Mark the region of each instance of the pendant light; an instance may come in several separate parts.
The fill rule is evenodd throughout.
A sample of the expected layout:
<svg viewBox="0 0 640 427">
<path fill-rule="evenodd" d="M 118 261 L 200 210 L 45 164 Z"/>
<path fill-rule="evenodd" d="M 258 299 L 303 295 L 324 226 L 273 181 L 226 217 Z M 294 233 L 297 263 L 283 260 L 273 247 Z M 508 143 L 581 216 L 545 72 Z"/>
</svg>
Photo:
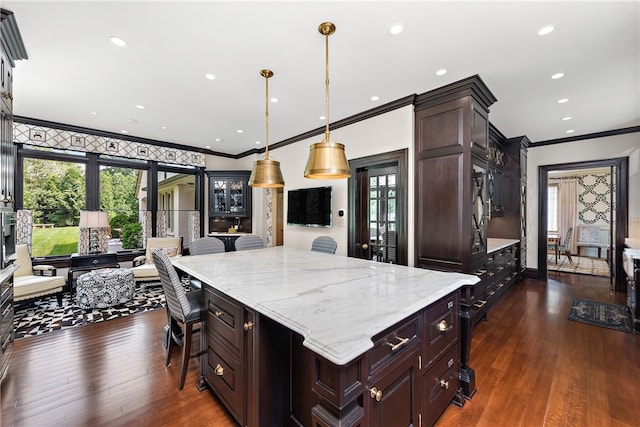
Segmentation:
<svg viewBox="0 0 640 427">
<path fill-rule="evenodd" d="M 326 123 L 325 136 L 322 142 L 312 144 L 304 174 L 305 178 L 318 179 L 338 179 L 349 178 L 351 175 L 343 144 L 330 141 L 329 120 L 329 80 L 328 51 L 328 37 L 335 32 L 335 25 L 329 22 L 325 22 L 320 25 L 318 29 L 321 34 L 325 36 L 326 42 L 325 67 L 326 77 L 325 81 L 326 103 Z"/>
<path fill-rule="evenodd" d="M 273 76 L 273 71 L 264 69 L 259 72 L 265 79 L 266 84 L 265 111 L 265 157 L 261 160 L 256 160 L 253 164 L 252 171 L 249 180 L 248 186 L 266 188 L 279 188 L 284 187 L 284 180 L 280 168 L 280 163 L 275 160 L 269 159 L 268 134 L 268 105 L 269 101 L 268 90 L 268 79 Z"/>
</svg>

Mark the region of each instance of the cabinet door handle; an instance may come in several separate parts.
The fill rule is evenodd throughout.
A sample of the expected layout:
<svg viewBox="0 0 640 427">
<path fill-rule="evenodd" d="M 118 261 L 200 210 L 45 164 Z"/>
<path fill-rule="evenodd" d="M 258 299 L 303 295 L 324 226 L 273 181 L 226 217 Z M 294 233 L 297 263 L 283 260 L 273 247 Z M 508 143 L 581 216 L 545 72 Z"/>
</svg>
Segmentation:
<svg viewBox="0 0 640 427">
<path fill-rule="evenodd" d="M 437 326 L 439 331 L 442 333 L 446 332 L 452 328 L 453 328 L 453 324 L 449 325 L 446 320 L 443 319 L 441 322 L 439 322 Z"/>
<path fill-rule="evenodd" d="M 224 371 L 223 367 L 219 364 L 217 364 L 215 368 L 215 374 L 218 376 L 223 376 L 224 372 Z"/>
<path fill-rule="evenodd" d="M 379 390 L 375 387 L 374 387 L 370 389 L 370 396 L 373 400 L 374 399 L 379 402 L 382 398 L 382 394 L 383 394 L 382 390 Z"/>
<path fill-rule="evenodd" d="M 441 378 L 440 383 L 441 388 L 447 389 L 448 391 L 449 387 L 449 381 L 444 381 L 446 380 L 442 379 Z"/>
<path fill-rule="evenodd" d="M 399 340 L 399 342 L 395 344 L 389 343 L 391 342 L 386 342 L 385 344 L 390 346 L 391 347 L 391 351 L 394 351 L 403 346 L 409 341 L 409 338 L 406 338 L 394 337 Z"/>
<path fill-rule="evenodd" d="M 251 330 L 252 329 L 254 325 L 253 322 L 245 322 L 243 325 L 244 330 L 247 331 Z"/>
</svg>

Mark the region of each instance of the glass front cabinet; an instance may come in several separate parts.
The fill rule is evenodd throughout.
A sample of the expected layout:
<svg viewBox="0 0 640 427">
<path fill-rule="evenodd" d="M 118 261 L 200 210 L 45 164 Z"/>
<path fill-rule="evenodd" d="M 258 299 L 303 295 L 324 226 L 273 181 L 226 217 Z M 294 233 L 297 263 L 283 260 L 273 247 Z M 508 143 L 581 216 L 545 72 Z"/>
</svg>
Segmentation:
<svg viewBox="0 0 640 427">
<path fill-rule="evenodd" d="M 209 190 L 209 217 L 245 217 L 251 215 L 251 189 L 248 185 L 248 180 L 250 175 L 250 171 L 207 171 Z"/>
</svg>

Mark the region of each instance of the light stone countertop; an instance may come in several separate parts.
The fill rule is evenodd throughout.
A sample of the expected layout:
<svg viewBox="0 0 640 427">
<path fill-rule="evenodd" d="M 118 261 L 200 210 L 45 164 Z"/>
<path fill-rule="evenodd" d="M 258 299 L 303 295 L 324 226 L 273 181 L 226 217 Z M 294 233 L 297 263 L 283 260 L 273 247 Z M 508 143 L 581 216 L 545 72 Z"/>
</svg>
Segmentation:
<svg viewBox="0 0 640 427">
<path fill-rule="evenodd" d="M 487 253 L 491 253 L 519 242 L 519 239 L 513 239 L 491 238 L 487 238 Z"/>
<path fill-rule="evenodd" d="M 178 268 L 252 309 L 274 320 L 302 336 L 306 347 L 336 364 L 344 365 L 373 347 L 372 337 L 463 286 L 479 282 L 478 276 L 456 273 L 450 273 L 382 263 L 279 246 L 264 249 L 172 258 L 172 263 Z"/>
<path fill-rule="evenodd" d="M 228 232 L 212 232 L 207 235 L 210 237 L 222 236 L 220 237 L 231 236 L 238 236 L 250 234 L 251 233 L 241 232 L 230 233 Z"/>
</svg>

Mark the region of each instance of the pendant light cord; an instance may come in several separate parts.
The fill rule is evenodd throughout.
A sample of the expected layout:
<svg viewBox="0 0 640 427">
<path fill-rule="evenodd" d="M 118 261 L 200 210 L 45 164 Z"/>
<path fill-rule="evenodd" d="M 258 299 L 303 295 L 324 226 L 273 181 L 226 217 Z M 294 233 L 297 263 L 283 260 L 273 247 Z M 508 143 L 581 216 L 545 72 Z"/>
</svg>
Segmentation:
<svg viewBox="0 0 640 427">
<path fill-rule="evenodd" d="M 269 77 L 265 75 L 265 85 L 266 91 L 265 89 L 266 94 L 265 99 L 265 159 L 269 160 L 268 134 L 269 132 L 269 118 L 268 105 L 269 101 L 268 90 L 268 83 Z"/>
<path fill-rule="evenodd" d="M 325 114 L 326 118 L 325 142 L 329 142 L 330 137 L 329 124 L 330 121 L 329 116 L 329 34 L 325 34 L 326 41 L 325 56 L 325 80 L 326 102 L 326 110 Z"/>
</svg>

